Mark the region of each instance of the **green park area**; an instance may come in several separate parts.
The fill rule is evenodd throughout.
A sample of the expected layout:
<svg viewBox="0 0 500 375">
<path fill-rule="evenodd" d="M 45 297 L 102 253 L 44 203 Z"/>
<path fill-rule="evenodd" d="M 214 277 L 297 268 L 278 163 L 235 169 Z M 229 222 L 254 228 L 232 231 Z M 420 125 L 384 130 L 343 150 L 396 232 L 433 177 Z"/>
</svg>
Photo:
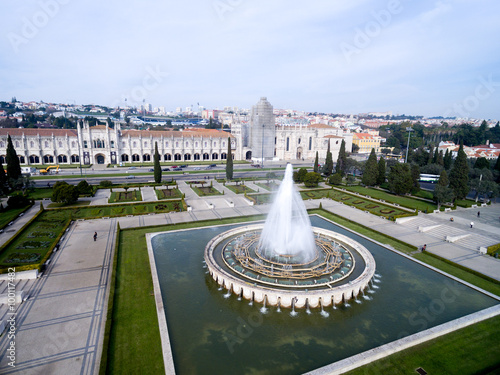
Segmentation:
<svg viewBox="0 0 500 375">
<path fill-rule="evenodd" d="M 178 188 L 170 188 L 168 187 L 164 189 L 156 188 L 155 191 L 156 195 L 159 200 L 172 199 L 178 199 L 182 198 L 182 194 Z"/>
<path fill-rule="evenodd" d="M 221 195 L 223 194 L 212 186 L 205 186 L 203 185 L 199 186 L 191 185 L 190 187 L 198 196 L 202 197 L 207 196 L 212 196 Z"/>
<path fill-rule="evenodd" d="M 237 194 L 254 193 L 255 193 L 255 190 L 252 189 L 243 184 L 225 184 L 225 187 Z"/>
<path fill-rule="evenodd" d="M 128 189 L 124 191 L 114 191 L 112 192 L 108 201 L 110 203 L 118 203 L 133 202 L 142 201 L 142 197 L 140 189 L 128 190 Z"/>
<path fill-rule="evenodd" d="M 280 185 L 273 181 L 267 182 L 266 182 L 260 181 L 262 182 L 257 182 L 254 184 L 268 191 L 274 191 L 278 190 L 279 186 Z"/>
</svg>

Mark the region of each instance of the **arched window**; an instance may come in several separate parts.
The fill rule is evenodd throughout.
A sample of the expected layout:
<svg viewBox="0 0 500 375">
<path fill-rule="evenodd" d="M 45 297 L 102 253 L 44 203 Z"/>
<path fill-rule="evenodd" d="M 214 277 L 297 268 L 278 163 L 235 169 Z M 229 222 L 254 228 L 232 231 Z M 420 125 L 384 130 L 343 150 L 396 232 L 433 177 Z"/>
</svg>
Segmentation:
<svg viewBox="0 0 500 375">
<path fill-rule="evenodd" d="M 175 145 L 175 147 L 179 147 L 179 142 L 176 142 Z"/>
<path fill-rule="evenodd" d="M 203 160 L 209 160 L 209 154 L 208 153 L 204 153 L 203 156 Z"/>
<path fill-rule="evenodd" d="M 147 141 L 144 141 L 144 147 L 147 147 L 148 143 L 147 145 Z"/>
<path fill-rule="evenodd" d="M 227 158 L 227 154 L 225 153 L 221 153 L 221 160 L 226 160 Z"/>
<path fill-rule="evenodd" d="M 204 142 L 204 147 L 207 147 L 207 142 Z"/>
<path fill-rule="evenodd" d="M 132 157 L 132 161 L 135 162 L 139 162 L 140 160 L 140 156 L 137 154 L 133 154 Z"/>
<path fill-rule="evenodd" d="M 218 158 L 218 154 L 217 153 L 213 153 L 212 156 L 212 160 L 217 160 Z"/>
<path fill-rule="evenodd" d="M 189 147 L 189 142 L 186 141 L 185 144 L 186 147 Z"/>
<path fill-rule="evenodd" d="M 75 145 L 75 141 L 72 141 L 71 143 L 71 147 L 74 148 L 75 148 L 76 144 Z"/>
<path fill-rule="evenodd" d="M 195 147 L 198 147 L 198 142 L 195 142 Z"/>
<path fill-rule="evenodd" d="M 15 143 L 15 147 L 18 148 L 19 147 L 19 143 L 17 140 Z"/>
<path fill-rule="evenodd" d="M 188 161 L 191 160 L 191 154 L 185 154 L 184 157 L 184 161 Z"/>
<path fill-rule="evenodd" d="M 49 142 L 47 141 L 45 141 L 45 148 L 48 148 L 49 146 Z"/>
<path fill-rule="evenodd" d="M 52 164 L 54 161 L 54 159 L 52 155 L 45 155 L 43 158 L 44 165 L 45 164 Z"/>
<path fill-rule="evenodd" d="M 143 157 L 143 161 L 150 161 L 151 159 L 149 154 L 144 154 Z"/>
<path fill-rule="evenodd" d="M 194 160 L 200 160 L 200 154 L 196 153 L 195 155 L 194 153 Z"/>
<path fill-rule="evenodd" d="M 129 158 L 127 154 L 122 154 L 121 157 L 121 161 L 124 162 L 128 162 L 129 160 Z"/>
<path fill-rule="evenodd" d="M 71 163 L 79 163 L 79 156 L 74 154 L 75 155 L 71 155 Z"/>
<path fill-rule="evenodd" d="M 2 141 L 0 141 L 0 146 L 1 148 L 5 147 L 5 143 Z"/>
<path fill-rule="evenodd" d="M 183 160 L 182 159 L 180 154 L 175 154 L 174 156 L 174 160 L 177 161 Z"/>
<path fill-rule="evenodd" d="M 2 164 L 6 164 L 6 157 L 5 155 L 1 155 L 0 157 L 0 161 Z"/>
<path fill-rule="evenodd" d="M 32 141 L 30 141 L 30 147 L 33 148 L 34 146 L 34 142 Z"/>
<path fill-rule="evenodd" d="M 301 138 L 298 138 L 298 144 L 302 143 L 301 142 Z"/>
<path fill-rule="evenodd" d="M 222 147 L 225 147 L 225 142 L 222 142 Z"/>
<path fill-rule="evenodd" d="M 57 159 L 58 161 L 58 163 L 67 163 L 67 156 L 65 155 L 58 155 Z"/>
<path fill-rule="evenodd" d="M 135 141 L 134 140 L 133 145 L 134 148 L 137 147 L 137 142 Z"/>
<path fill-rule="evenodd" d="M 29 158 L 29 163 L 31 164 L 40 163 L 40 161 L 39 157 L 35 155 L 31 155 Z"/>
<path fill-rule="evenodd" d="M 165 142 L 165 147 L 168 147 L 169 146 L 169 142 L 167 142 L 169 141 Z"/>
<path fill-rule="evenodd" d="M 170 154 L 165 154 L 164 156 L 164 160 L 167 161 L 171 161 L 172 159 L 172 155 Z"/>
<path fill-rule="evenodd" d="M 63 147 L 63 145 L 61 141 L 58 142 L 58 147 L 61 148 Z"/>
<path fill-rule="evenodd" d="M 25 162 L 25 157 L 23 156 L 19 156 L 19 162 L 22 164 L 26 163 Z"/>
</svg>

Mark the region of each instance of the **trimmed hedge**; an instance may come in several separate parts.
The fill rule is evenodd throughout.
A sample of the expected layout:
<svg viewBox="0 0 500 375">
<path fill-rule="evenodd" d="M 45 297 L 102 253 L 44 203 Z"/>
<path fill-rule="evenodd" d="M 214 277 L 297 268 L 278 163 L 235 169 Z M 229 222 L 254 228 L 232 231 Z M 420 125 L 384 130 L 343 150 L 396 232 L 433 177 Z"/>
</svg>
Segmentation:
<svg viewBox="0 0 500 375">
<path fill-rule="evenodd" d="M 487 249 L 487 254 L 492 255 L 500 250 L 500 243 L 497 243 L 499 244 L 489 246 Z"/>
</svg>

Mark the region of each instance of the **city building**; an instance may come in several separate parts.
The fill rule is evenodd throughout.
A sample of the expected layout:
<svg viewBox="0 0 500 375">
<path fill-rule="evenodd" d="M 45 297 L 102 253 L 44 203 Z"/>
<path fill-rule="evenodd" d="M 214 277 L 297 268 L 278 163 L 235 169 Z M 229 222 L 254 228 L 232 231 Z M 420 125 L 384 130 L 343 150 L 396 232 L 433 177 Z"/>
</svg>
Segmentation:
<svg viewBox="0 0 500 375">
<path fill-rule="evenodd" d="M 378 153 L 380 152 L 380 145 L 382 141 L 385 141 L 385 139 L 379 136 L 377 132 L 372 131 L 368 133 L 353 133 L 352 143 L 359 147 L 358 153 L 370 153 L 372 149 L 375 149 L 375 152 Z"/>
</svg>

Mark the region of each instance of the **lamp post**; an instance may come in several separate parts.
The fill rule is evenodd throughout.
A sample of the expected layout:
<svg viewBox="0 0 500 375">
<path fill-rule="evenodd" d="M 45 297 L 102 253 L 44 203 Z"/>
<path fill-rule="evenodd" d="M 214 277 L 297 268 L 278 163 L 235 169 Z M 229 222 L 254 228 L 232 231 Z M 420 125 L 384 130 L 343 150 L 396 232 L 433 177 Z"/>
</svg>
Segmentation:
<svg viewBox="0 0 500 375">
<path fill-rule="evenodd" d="M 415 131 L 410 127 L 408 127 L 407 126 L 406 131 L 409 133 L 407 146 L 405 162 L 406 164 L 408 161 L 408 155 L 409 147 L 411 132 Z"/>
<path fill-rule="evenodd" d="M 265 126 L 263 123 L 262 128 L 262 169 L 264 169 L 264 130 Z"/>
</svg>

